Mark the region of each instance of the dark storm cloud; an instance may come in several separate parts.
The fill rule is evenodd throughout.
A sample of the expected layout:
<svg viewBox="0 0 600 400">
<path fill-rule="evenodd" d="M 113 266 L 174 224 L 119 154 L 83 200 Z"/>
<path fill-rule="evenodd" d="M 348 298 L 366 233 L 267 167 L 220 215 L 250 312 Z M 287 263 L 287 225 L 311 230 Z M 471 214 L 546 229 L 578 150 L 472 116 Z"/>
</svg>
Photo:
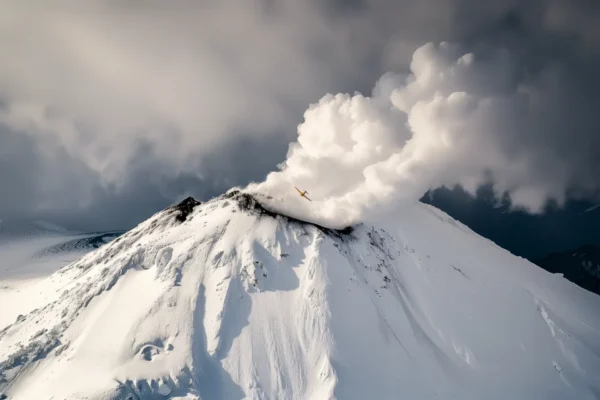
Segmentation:
<svg viewBox="0 0 600 400">
<path fill-rule="evenodd" d="M 209 155 L 188 170 L 175 169 L 163 162 L 154 144 L 144 141 L 138 142 L 120 176 L 119 184 L 103 182 L 101 176 L 50 143 L 44 144 L 27 136 L 4 129 L 0 131 L 1 164 L 0 177 L 3 187 L 0 205 L 6 216 L 13 218 L 27 218 L 59 221 L 64 225 L 75 229 L 96 230 L 128 229 L 132 224 L 145 218 L 181 197 L 190 195 L 203 199 L 222 193 L 233 186 L 244 184 L 249 180 L 259 180 L 273 165 L 262 152 L 269 146 L 280 153 L 285 153 L 285 146 L 277 148 L 264 141 L 247 138 L 223 146 L 217 151 Z M 227 155 L 227 160 L 220 159 L 223 154 Z"/>
<path fill-rule="evenodd" d="M 188 193 L 207 198 L 230 187 L 261 179 L 286 157 L 287 143 L 296 139 L 296 128 L 306 107 L 326 93 L 368 91 L 384 71 L 407 73 L 414 51 L 427 42 L 453 41 L 482 58 L 502 50 L 509 54 L 513 86 L 506 85 L 507 93 L 516 93 L 520 87 L 532 91 L 521 118 L 506 122 L 507 129 L 497 140 L 507 153 L 531 161 L 521 174 L 541 184 L 536 196 L 561 198 L 560 193 L 587 198 L 597 197 L 600 184 L 599 140 L 596 113 L 600 106 L 598 4 L 590 1 L 425 1 L 358 0 L 348 1 L 225 1 L 217 2 L 172 1 L 85 2 L 61 1 L 50 6 L 43 0 L 6 4 L 0 17 L 0 43 L 3 61 L 0 65 L 0 188 L 0 218 L 15 215 L 43 216 L 86 228 L 126 227 Z M 499 185 L 497 191 L 512 190 Z"/>
</svg>

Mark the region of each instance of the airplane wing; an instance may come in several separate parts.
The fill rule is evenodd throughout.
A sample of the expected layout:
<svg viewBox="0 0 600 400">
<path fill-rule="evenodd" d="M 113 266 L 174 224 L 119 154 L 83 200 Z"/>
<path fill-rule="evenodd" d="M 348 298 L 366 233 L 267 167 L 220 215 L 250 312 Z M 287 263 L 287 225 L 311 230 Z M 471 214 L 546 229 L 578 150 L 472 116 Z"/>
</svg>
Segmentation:
<svg viewBox="0 0 600 400">
<path fill-rule="evenodd" d="M 303 194 L 303 192 L 299 189 L 296 187 L 295 188 L 302 196 Z"/>
<path fill-rule="evenodd" d="M 303 195 L 303 197 L 312 202 L 312 200 L 305 195 Z"/>
</svg>

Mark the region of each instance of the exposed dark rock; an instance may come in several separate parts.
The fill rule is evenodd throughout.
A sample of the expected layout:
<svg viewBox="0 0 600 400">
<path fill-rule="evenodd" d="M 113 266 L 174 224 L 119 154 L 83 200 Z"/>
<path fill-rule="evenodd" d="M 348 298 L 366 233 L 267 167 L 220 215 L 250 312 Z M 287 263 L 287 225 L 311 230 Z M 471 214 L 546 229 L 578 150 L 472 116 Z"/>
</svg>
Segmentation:
<svg viewBox="0 0 600 400">
<path fill-rule="evenodd" d="M 187 197 L 187 198 L 176 204 L 168 208 L 168 210 L 173 210 L 177 212 L 176 216 L 176 220 L 180 222 L 186 221 L 188 216 L 192 213 L 195 207 L 201 204 L 201 203 L 192 197 Z"/>
<path fill-rule="evenodd" d="M 304 225 L 313 225 L 325 234 L 337 237 L 341 239 L 349 239 L 354 230 L 354 228 L 350 226 L 342 229 L 331 229 L 317 224 L 281 214 L 276 213 L 266 209 L 251 195 L 238 190 L 234 190 L 227 193 L 222 197 L 236 201 L 240 209 L 249 212 L 256 213 L 260 216 L 268 216 L 276 219 L 281 218 L 289 222 Z"/>
</svg>

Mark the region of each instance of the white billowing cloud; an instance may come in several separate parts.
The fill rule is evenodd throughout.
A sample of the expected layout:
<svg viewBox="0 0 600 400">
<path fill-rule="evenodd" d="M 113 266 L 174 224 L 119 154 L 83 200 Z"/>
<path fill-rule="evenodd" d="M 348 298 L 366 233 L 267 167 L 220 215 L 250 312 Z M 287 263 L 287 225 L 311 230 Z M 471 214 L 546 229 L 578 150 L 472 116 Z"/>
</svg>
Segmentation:
<svg viewBox="0 0 600 400">
<path fill-rule="evenodd" d="M 535 112 L 544 96 L 534 85 L 521 83 L 514 67 L 515 62 L 507 52 L 497 51 L 480 57 L 448 43 L 436 45 L 429 43 L 415 51 L 411 64 L 411 75 L 403 77 L 387 73 L 378 81 L 371 96 L 341 94 L 325 96 L 305 112 L 304 121 L 298 128 L 298 141 L 290 145 L 287 159 L 279 171 L 269 174 L 265 182 L 247 187 L 254 192 L 273 197 L 269 205 L 277 210 L 332 227 L 342 227 L 404 204 L 416 202 L 430 189 L 459 184 L 472 193 L 483 183 L 493 182 L 498 195 L 508 194 L 513 205 L 534 212 L 540 212 L 550 198 L 562 204 L 572 178 L 562 165 L 553 165 L 548 149 L 539 153 L 526 142 L 540 130 L 540 117 Z M 294 186 L 308 191 L 313 202 L 308 202 L 298 196 Z M 520 141 L 526 144 L 522 148 L 514 145 Z"/>
</svg>

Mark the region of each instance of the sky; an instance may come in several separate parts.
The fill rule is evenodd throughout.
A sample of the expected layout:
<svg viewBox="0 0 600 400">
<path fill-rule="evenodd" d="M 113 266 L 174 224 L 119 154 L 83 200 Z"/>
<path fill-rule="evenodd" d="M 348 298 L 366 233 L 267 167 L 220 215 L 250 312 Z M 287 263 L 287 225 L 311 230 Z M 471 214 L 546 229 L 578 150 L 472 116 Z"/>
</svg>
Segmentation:
<svg viewBox="0 0 600 400">
<path fill-rule="evenodd" d="M 512 210 L 540 216 L 551 204 L 560 207 L 572 201 L 600 203 L 600 140 L 596 115 L 600 105 L 600 50 L 599 3 L 580 0 L 517 1 L 439 0 L 410 1 L 402 0 L 250 0 L 194 1 L 190 0 L 56 1 L 31 0 L 19 2 L 4 1 L 0 18 L 0 183 L 0 217 L 41 218 L 85 230 L 127 229 L 161 208 L 190 194 L 204 200 L 237 186 L 252 188 L 283 200 L 295 194 L 289 186 L 295 182 L 323 201 L 311 217 L 330 225 L 342 225 L 418 199 L 434 188 L 459 186 L 474 195 L 479 187 L 488 184 L 495 199 L 509 199 Z"/>
</svg>

